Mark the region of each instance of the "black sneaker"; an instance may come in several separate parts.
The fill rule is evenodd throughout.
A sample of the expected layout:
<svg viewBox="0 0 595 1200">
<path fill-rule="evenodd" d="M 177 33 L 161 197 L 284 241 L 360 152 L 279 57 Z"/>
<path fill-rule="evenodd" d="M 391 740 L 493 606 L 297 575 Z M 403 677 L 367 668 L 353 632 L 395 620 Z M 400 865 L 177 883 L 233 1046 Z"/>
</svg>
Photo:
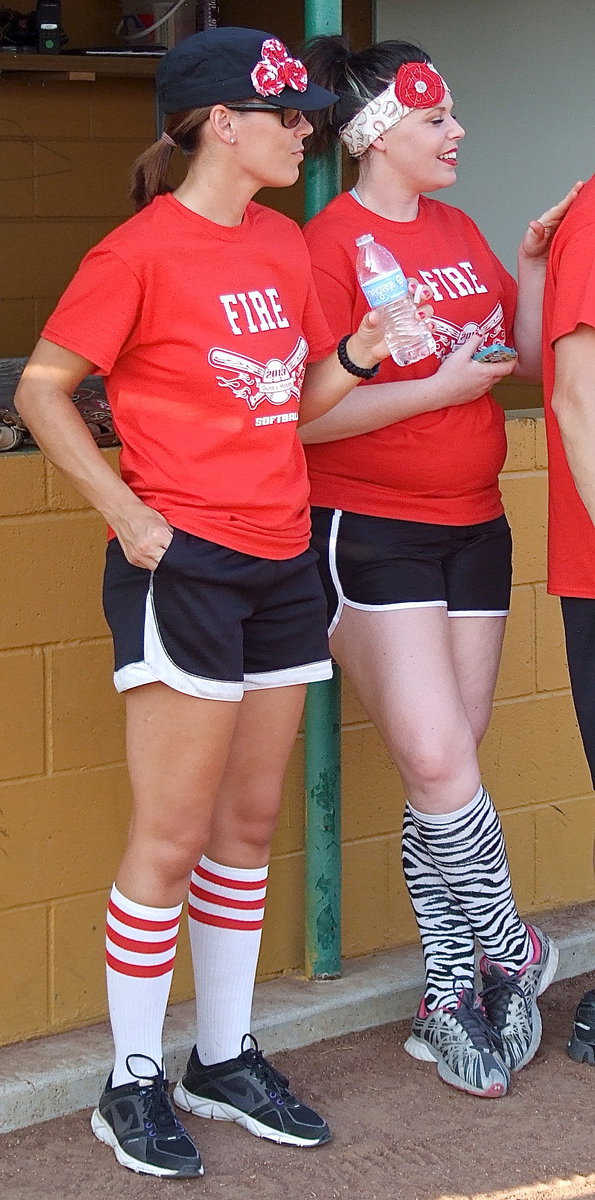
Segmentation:
<svg viewBox="0 0 595 1200">
<path fill-rule="evenodd" d="M 567 1053 L 575 1062 L 595 1064 L 595 989 L 586 993 L 579 1004 L 575 1016 L 572 1034 L 567 1047 Z"/>
<path fill-rule="evenodd" d="M 140 1081 L 113 1087 L 111 1074 L 91 1120 L 92 1129 L 98 1140 L 112 1147 L 119 1163 L 138 1173 L 162 1176 L 195 1177 L 204 1174 L 200 1155 L 195 1145 L 175 1115 L 168 1092 L 168 1081 L 151 1058 L 150 1061 L 158 1071 L 152 1079 L 136 1076 Z M 135 1074 L 128 1065 L 130 1058 L 145 1058 L 145 1055 L 132 1055 L 127 1060 L 126 1065 L 131 1074 Z"/>
<path fill-rule="evenodd" d="M 203 1117 L 237 1122 L 256 1136 L 284 1144 L 303 1147 L 315 1147 L 330 1140 L 330 1132 L 327 1124 L 316 1112 L 301 1103 L 288 1089 L 288 1079 L 275 1069 L 264 1057 L 255 1038 L 248 1034 L 242 1038 L 240 1056 L 208 1067 L 202 1064 L 194 1046 L 184 1076 L 174 1089 L 173 1097 L 176 1104 L 184 1110 Z"/>
</svg>

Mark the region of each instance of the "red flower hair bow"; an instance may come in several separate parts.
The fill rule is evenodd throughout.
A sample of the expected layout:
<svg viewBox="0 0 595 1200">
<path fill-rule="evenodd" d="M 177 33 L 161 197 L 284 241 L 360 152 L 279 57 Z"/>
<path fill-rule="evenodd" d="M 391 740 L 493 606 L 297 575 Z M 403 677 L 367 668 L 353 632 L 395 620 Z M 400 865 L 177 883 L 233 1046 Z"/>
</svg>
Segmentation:
<svg viewBox="0 0 595 1200">
<path fill-rule="evenodd" d="M 398 101 L 405 106 L 412 109 L 430 108 L 440 103 L 444 98 L 446 90 L 446 84 L 437 70 L 432 66 L 424 62 L 409 62 L 401 65 L 396 75 L 395 84 L 395 94 Z"/>
<path fill-rule="evenodd" d="M 301 93 L 306 91 L 308 84 L 307 70 L 301 61 L 290 56 L 284 44 L 277 39 L 268 39 L 263 42 L 261 50 L 262 57 L 256 65 L 251 74 L 251 80 L 256 91 L 263 97 L 280 94 L 286 86 L 294 89 Z"/>
</svg>

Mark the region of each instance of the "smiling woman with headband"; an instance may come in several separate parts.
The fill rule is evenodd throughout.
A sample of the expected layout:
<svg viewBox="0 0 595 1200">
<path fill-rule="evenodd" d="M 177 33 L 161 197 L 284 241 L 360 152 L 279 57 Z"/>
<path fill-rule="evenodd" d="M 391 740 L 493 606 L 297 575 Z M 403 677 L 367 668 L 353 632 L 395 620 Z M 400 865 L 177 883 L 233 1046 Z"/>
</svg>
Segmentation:
<svg viewBox="0 0 595 1200">
<path fill-rule="evenodd" d="M 195 1176 L 203 1173 L 199 1152 L 172 1110 L 160 1043 L 183 900 L 187 896 L 197 1003 L 197 1041 L 173 1098 L 181 1109 L 206 1117 L 236 1121 L 257 1136 L 299 1147 L 321 1146 L 330 1136 L 325 1119 L 295 1097 L 250 1036 L 251 1005 L 264 913 L 270 845 L 279 809 L 284 773 L 299 724 L 307 682 L 330 676 L 324 597 L 309 542 L 308 480 L 296 425 L 321 414 L 353 388 L 356 377 L 370 377 L 388 350 L 373 318 L 365 315 L 338 355 L 315 293 L 307 248 L 295 222 L 252 201 L 261 187 L 290 187 L 297 179 L 310 124 L 304 113 L 331 104 L 335 96 L 310 81 L 306 69 L 279 40 L 262 31 L 229 27 L 198 34 L 178 44 L 160 61 L 156 82 L 167 128 L 134 166 L 132 191 L 139 212 L 90 251 L 45 327 L 23 376 L 16 402 L 39 444 L 110 525 L 103 602 L 114 640 L 116 688 L 126 694 L 128 763 L 134 802 L 129 839 L 109 901 L 107 932 L 108 1001 L 116 1052 L 114 1068 L 92 1119 L 93 1130 L 126 1168 L 154 1175 Z M 92 369 L 104 375 L 121 446 L 120 478 L 110 469 L 72 405 L 71 392 Z M 187 175 L 172 194 L 166 171 L 178 147 L 187 159 Z"/>
<path fill-rule="evenodd" d="M 328 414 L 302 426 L 312 487 L 313 539 L 327 594 L 332 653 L 352 682 L 401 773 L 407 797 L 402 864 L 425 955 L 426 986 L 406 1049 L 416 1058 L 435 1061 L 442 1080 L 475 1095 L 498 1098 L 507 1092 L 510 1074 L 530 1061 L 539 1045 L 541 1025 L 536 999 L 553 978 L 558 954 L 546 935 L 522 922 L 514 903 L 500 821 L 480 776 L 476 751 L 489 722 L 510 593 L 512 544 L 497 482 L 506 452 L 503 414 L 489 392 L 509 372 L 535 376 L 540 368 L 541 304 L 549 239 L 577 190 L 529 226 L 519 250 L 519 291 L 471 219 L 459 210 L 423 195 L 454 184 L 463 129 L 455 117 L 449 87 L 423 50 L 406 42 L 385 41 L 353 54 L 344 38 L 318 38 L 304 57 L 312 78 L 339 96 L 333 108 L 313 115 L 314 150 L 324 150 L 338 138 L 358 164 L 357 186 L 333 200 L 305 229 L 319 297 L 336 336 L 359 320 L 367 307 L 355 275 L 356 239 L 368 232 L 392 252 L 407 274 L 422 279 L 432 306 L 436 353 L 403 370 L 386 358 L 376 379 L 349 395 Z M 508 361 L 474 361 L 475 352 L 502 342 L 517 346 Z M 482 944 L 482 999 L 475 991 L 475 937 Z"/>
</svg>

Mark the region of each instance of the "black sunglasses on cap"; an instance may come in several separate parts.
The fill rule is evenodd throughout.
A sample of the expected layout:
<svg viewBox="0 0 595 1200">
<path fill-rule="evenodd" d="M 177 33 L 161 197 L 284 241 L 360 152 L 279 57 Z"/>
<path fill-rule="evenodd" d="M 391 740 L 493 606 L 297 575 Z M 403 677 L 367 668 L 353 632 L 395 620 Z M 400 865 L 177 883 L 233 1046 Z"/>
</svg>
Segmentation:
<svg viewBox="0 0 595 1200">
<path fill-rule="evenodd" d="M 245 112 L 270 112 L 275 113 L 280 116 L 283 127 L 287 129 L 293 129 L 297 127 L 303 115 L 302 111 L 297 109 L 261 104 L 256 101 L 250 102 L 229 104 L 224 102 L 226 107 L 232 111 Z"/>
</svg>

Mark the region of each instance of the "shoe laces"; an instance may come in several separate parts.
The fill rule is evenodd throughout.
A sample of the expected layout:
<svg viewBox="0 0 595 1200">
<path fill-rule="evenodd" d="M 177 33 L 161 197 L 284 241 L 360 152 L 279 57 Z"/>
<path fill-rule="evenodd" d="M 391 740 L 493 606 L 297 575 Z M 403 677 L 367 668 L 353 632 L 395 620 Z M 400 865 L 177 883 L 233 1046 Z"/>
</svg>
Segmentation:
<svg viewBox="0 0 595 1200">
<path fill-rule="evenodd" d="M 242 1038 L 240 1060 L 255 1077 L 265 1085 L 266 1092 L 270 1099 L 279 1104 L 283 1104 L 295 1100 L 288 1088 L 289 1080 L 267 1061 L 259 1047 L 256 1038 L 251 1034 L 245 1034 Z"/>
<path fill-rule="evenodd" d="M 484 1009 L 481 996 L 476 998 L 471 990 L 462 988 L 459 994 L 459 1004 L 457 1010 L 452 1010 L 458 1017 L 462 1026 L 472 1042 L 475 1049 L 492 1051 L 501 1049 L 501 1042 L 498 1032 L 493 1026 Z"/>
<path fill-rule="evenodd" d="M 507 973 L 502 969 L 495 973 L 489 972 L 488 981 L 480 993 L 480 1000 L 490 1014 L 491 1020 L 499 1027 L 506 1023 L 507 1012 L 511 994 L 518 996 L 522 1000 L 528 1019 L 531 1015 L 531 1009 L 525 992 L 516 975 Z"/>
<path fill-rule="evenodd" d="M 165 1077 L 163 1069 L 149 1056 L 142 1054 L 128 1055 L 126 1062 L 126 1067 L 129 1073 L 139 1081 L 139 1093 L 144 1101 L 144 1111 L 143 1116 L 146 1133 L 152 1138 L 158 1135 L 167 1138 L 186 1132 L 174 1113 L 168 1091 L 168 1081 Z M 137 1073 L 130 1064 L 131 1059 L 145 1059 L 155 1068 L 154 1075 L 148 1077 L 146 1073 Z"/>
</svg>

